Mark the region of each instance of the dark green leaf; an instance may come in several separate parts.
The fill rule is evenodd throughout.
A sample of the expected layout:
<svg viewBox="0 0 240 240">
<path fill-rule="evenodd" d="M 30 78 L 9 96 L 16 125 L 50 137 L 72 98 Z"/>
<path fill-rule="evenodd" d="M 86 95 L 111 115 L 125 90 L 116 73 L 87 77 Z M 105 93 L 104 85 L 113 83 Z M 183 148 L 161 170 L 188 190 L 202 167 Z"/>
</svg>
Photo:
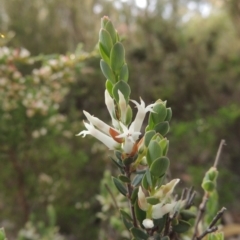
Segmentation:
<svg viewBox="0 0 240 240">
<path fill-rule="evenodd" d="M 132 228 L 131 229 L 132 235 L 138 240 L 147 240 L 148 238 L 148 234 L 143 231 L 140 229 L 134 227 Z"/>
<path fill-rule="evenodd" d="M 126 212 L 122 209 L 120 209 L 120 211 L 121 215 L 125 217 L 127 220 L 132 221 L 132 217 Z"/>
<path fill-rule="evenodd" d="M 114 183 L 116 187 L 119 191 L 121 193 L 125 196 L 126 196 L 127 192 L 127 191 L 126 187 L 117 179 L 118 178 L 112 177 Z"/>
<path fill-rule="evenodd" d="M 142 179 L 142 185 L 147 191 L 149 188 L 149 186 L 146 175 L 145 173 Z"/>
<path fill-rule="evenodd" d="M 139 185 L 141 182 L 144 175 L 145 174 L 136 174 L 132 181 L 132 185 L 135 187 Z"/>
<path fill-rule="evenodd" d="M 152 179 L 149 169 L 147 169 L 145 174 L 146 176 L 147 181 L 149 186 L 151 187 L 153 184 L 152 183 Z"/>
<path fill-rule="evenodd" d="M 190 223 L 183 220 L 179 220 L 179 224 L 174 226 L 173 227 L 173 231 L 177 232 L 178 233 L 183 233 L 189 230 L 191 227 Z"/>
<path fill-rule="evenodd" d="M 124 175 L 119 175 L 118 177 L 122 182 L 126 183 L 130 183 L 131 182 L 129 178 Z"/>
<path fill-rule="evenodd" d="M 181 216 L 183 220 L 187 221 L 193 218 L 196 218 L 196 214 L 190 210 L 182 210 L 180 213 Z"/>
<path fill-rule="evenodd" d="M 134 188 L 131 196 L 131 200 L 132 204 L 135 204 L 136 201 L 138 196 L 138 187 L 137 187 L 135 188 Z"/>
</svg>

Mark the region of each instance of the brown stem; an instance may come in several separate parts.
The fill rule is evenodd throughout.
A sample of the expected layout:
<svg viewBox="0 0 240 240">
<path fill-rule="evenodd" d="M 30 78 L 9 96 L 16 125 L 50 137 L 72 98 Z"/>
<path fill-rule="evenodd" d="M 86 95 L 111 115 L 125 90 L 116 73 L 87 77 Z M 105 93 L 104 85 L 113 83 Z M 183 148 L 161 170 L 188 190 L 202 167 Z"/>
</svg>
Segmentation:
<svg viewBox="0 0 240 240">
<path fill-rule="evenodd" d="M 23 214 L 23 220 L 26 222 L 28 220 L 29 212 L 29 208 L 26 196 L 25 195 L 25 188 L 24 175 L 23 170 L 18 160 L 14 151 L 13 150 L 9 152 L 9 158 L 12 164 L 15 171 L 16 179 L 17 179 L 18 195 L 17 200 L 18 198 Z"/>
<path fill-rule="evenodd" d="M 131 183 L 127 183 L 127 189 L 128 193 L 127 195 L 130 209 L 132 218 L 133 219 L 133 223 L 134 227 L 138 227 L 137 221 L 134 209 L 134 205 L 133 205 L 131 200 L 133 189 Z M 127 177 L 130 179 L 131 176 L 130 169 L 127 165 L 125 171 Z"/>
</svg>

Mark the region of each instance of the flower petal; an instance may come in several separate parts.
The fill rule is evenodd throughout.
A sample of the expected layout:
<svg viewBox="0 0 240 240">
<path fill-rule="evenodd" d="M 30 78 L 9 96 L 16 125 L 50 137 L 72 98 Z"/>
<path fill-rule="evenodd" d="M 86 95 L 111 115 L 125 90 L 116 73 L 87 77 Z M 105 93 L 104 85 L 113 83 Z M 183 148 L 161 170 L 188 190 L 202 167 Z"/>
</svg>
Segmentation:
<svg viewBox="0 0 240 240">
<path fill-rule="evenodd" d="M 83 111 L 84 114 L 90 123 L 96 127 L 101 131 L 108 135 L 109 135 L 109 129 L 112 127 L 110 126 L 101 120 L 96 117 L 95 117 L 91 115 L 86 111 Z"/>
<path fill-rule="evenodd" d="M 136 106 L 138 109 L 138 111 L 136 115 L 135 119 L 132 123 L 130 127 L 131 129 L 132 127 L 135 132 L 139 132 L 141 130 L 142 124 L 144 120 L 146 113 L 150 111 L 150 112 L 154 111 L 152 109 L 156 104 L 156 103 L 148 105 L 146 108 L 145 105 L 144 101 L 140 98 L 140 104 L 136 101 L 135 100 L 131 100 Z"/>
<path fill-rule="evenodd" d="M 105 90 L 105 103 L 106 105 L 112 120 L 112 123 L 115 128 L 118 128 L 119 126 L 117 119 L 116 121 L 115 108 L 114 101 L 111 97 L 107 90 Z"/>
<path fill-rule="evenodd" d="M 144 211 L 147 211 L 148 207 L 148 205 L 144 192 L 143 193 L 142 188 L 140 185 L 138 192 L 138 203 L 139 207 Z"/>
<path fill-rule="evenodd" d="M 79 133 L 77 136 L 83 135 L 84 138 L 88 133 L 103 143 L 111 150 L 113 150 L 119 147 L 120 145 L 116 142 L 109 136 L 108 136 L 94 127 L 92 124 L 87 124 L 89 123 L 84 122 L 84 124 L 87 129 Z"/>
<path fill-rule="evenodd" d="M 154 227 L 154 224 L 152 220 L 150 219 L 144 219 L 142 223 L 143 225 L 146 229 L 150 229 Z"/>
<path fill-rule="evenodd" d="M 176 204 L 176 202 L 172 202 L 174 203 L 170 203 L 163 205 L 162 204 L 162 203 L 157 204 L 152 206 L 152 217 L 153 219 L 157 219 L 161 218 L 166 214 L 172 211 L 172 209 L 173 211 Z"/>
</svg>

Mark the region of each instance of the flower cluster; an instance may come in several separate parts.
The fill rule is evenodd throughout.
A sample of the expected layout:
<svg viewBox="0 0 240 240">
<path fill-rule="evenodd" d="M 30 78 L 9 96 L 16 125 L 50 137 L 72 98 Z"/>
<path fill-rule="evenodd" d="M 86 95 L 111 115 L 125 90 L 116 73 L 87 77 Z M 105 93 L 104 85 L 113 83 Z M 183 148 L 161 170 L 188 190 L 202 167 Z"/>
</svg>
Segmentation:
<svg viewBox="0 0 240 240">
<path fill-rule="evenodd" d="M 85 111 L 82 111 L 90 123 L 84 122 L 84 124 L 87 129 L 80 132 L 77 136 L 81 136 L 85 137 L 88 133 L 103 143 L 111 150 L 120 150 L 124 154 L 134 156 L 138 149 L 139 137 L 141 134 L 141 129 L 143 121 L 147 112 L 152 112 L 153 106 L 156 104 L 151 104 L 146 107 L 144 102 L 141 98 L 141 104 L 133 100 L 132 101 L 136 106 L 138 110 L 134 121 L 128 126 L 126 123 L 127 118 L 131 118 L 131 109 L 120 90 L 118 92 L 119 96 L 119 100 L 118 104 L 119 108 L 118 114 L 120 114 L 120 118 L 117 118 L 114 101 L 106 89 L 105 94 L 105 102 L 110 115 L 112 120 L 113 127 L 109 125 Z"/>
</svg>

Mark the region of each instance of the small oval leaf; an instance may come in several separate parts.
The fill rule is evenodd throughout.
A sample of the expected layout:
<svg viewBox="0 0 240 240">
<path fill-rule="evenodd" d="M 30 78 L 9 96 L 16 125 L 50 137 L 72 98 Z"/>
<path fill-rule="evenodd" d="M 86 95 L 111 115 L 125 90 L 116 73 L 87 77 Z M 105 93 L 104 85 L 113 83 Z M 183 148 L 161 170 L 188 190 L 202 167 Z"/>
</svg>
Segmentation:
<svg viewBox="0 0 240 240">
<path fill-rule="evenodd" d="M 118 42 L 113 45 L 110 55 L 110 60 L 111 68 L 114 72 L 119 73 L 119 72 L 125 61 L 125 51 L 123 46 L 122 43 Z"/>
<path fill-rule="evenodd" d="M 126 183 L 130 183 L 131 182 L 129 178 L 124 175 L 119 175 L 118 177 L 122 182 Z"/>
<path fill-rule="evenodd" d="M 190 223 L 183 220 L 179 220 L 179 224 L 174 226 L 173 227 L 173 231 L 177 232 L 178 233 L 183 233 L 189 230 L 191 227 Z"/>
<path fill-rule="evenodd" d="M 170 129 L 169 123 L 167 122 L 160 122 L 162 123 L 158 123 L 157 126 L 156 124 L 154 128 L 156 132 L 160 133 L 162 136 L 166 135 Z"/>
<path fill-rule="evenodd" d="M 99 40 L 104 50 L 104 51 L 108 57 L 110 57 L 110 53 L 113 46 L 112 40 L 110 34 L 106 30 L 102 28 L 101 30 L 100 28 L 99 36 Z"/>
<path fill-rule="evenodd" d="M 156 159 L 162 156 L 162 151 L 160 146 L 156 140 L 151 140 L 153 141 L 150 141 L 147 152 L 147 157 L 146 155 L 147 159 L 148 165 L 151 166 L 152 162 Z"/>
<path fill-rule="evenodd" d="M 161 157 L 157 159 L 152 163 L 152 164 L 150 168 L 150 171 L 152 175 L 156 177 L 160 177 L 165 174 L 169 166 L 170 162 L 168 158 L 166 157 Z"/>
<path fill-rule="evenodd" d="M 122 67 L 120 71 L 120 77 L 119 75 L 120 80 L 122 80 L 126 82 L 128 81 L 129 75 L 128 67 L 126 63 L 122 66 Z"/>
<path fill-rule="evenodd" d="M 115 84 L 116 81 L 115 76 L 108 64 L 102 59 L 100 62 L 100 67 L 104 75 L 107 79 L 111 81 L 112 84 Z"/>
<path fill-rule="evenodd" d="M 126 82 L 122 81 L 118 81 L 113 87 L 112 91 L 114 98 L 118 103 L 119 101 L 119 96 L 118 91 L 119 89 L 122 94 L 123 94 L 126 101 L 128 104 L 130 94 L 131 92 L 131 90 L 129 86 Z"/>
</svg>

